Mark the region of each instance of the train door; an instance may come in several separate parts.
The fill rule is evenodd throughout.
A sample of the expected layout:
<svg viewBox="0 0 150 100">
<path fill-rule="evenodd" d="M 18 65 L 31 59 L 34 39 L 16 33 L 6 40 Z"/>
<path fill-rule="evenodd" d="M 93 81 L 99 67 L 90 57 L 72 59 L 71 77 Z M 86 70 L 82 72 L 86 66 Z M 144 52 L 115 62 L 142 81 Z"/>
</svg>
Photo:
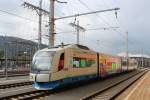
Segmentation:
<svg viewBox="0 0 150 100">
<path fill-rule="evenodd" d="M 55 60 L 54 63 L 54 67 L 52 76 L 52 80 L 60 80 L 66 78 L 66 70 L 67 72 L 65 61 L 66 63 L 66 59 L 64 58 L 66 58 L 66 54 L 65 51 L 61 51 L 57 53 L 57 55 L 54 60 Z"/>
<path fill-rule="evenodd" d="M 63 52 L 60 56 L 60 57 L 58 65 L 58 71 L 61 71 L 64 67 L 64 54 Z"/>
<path fill-rule="evenodd" d="M 100 64 L 99 61 L 100 63 L 99 58 L 99 53 L 97 53 L 97 77 L 101 76 L 101 71 Z"/>
<path fill-rule="evenodd" d="M 105 77 L 107 75 L 106 62 L 106 56 L 102 54 L 99 54 L 99 58 L 98 56 L 99 60 L 99 64 L 100 68 L 99 69 L 99 73 L 100 77 Z"/>
</svg>

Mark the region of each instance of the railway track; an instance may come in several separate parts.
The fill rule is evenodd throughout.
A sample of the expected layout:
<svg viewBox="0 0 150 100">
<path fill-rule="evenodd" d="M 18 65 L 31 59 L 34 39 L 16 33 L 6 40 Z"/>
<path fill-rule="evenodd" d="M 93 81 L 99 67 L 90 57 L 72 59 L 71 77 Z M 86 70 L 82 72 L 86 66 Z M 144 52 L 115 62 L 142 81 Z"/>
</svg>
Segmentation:
<svg viewBox="0 0 150 100">
<path fill-rule="evenodd" d="M 118 96 L 130 86 L 134 83 L 149 71 L 146 70 L 141 72 L 135 74 L 135 75 L 128 77 L 127 79 L 121 80 L 118 82 L 114 84 L 112 84 L 109 86 L 103 89 L 104 90 L 97 91 L 86 96 L 81 99 L 82 100 L 113 100 Z"/>
<path fill-rule="evenodd" d="M 18 94 L 9 96 L 1 97 L 0 100 L 31 100 L 37 98 L 35 99 L 39 99 L 49 95 L 55 92 L 56 91 L 48 90 L 36 90 L 30 87 L 28 88 L 24 88 L 27 89 L 27 90 L 31 88 L 31 91 L 25 92 Z"/>
<path fill-rule="evenodd" d="M 0 84 L 0 89 L 6 89 L 11 88 L 24 86 L 31 85 L 33 83 L 29 81 L 25 82 L 21 82 L 8 84 Z"/>
<path fill-rule="evenodd" d="M 29 71 L 8 71 L 7 73 L 7 77 L 11 77 L 20 76 L 24 76 L 29 75 Z M 0 78 L 2 78 L 6 77 L 4 70 L 3 72 L 0 72 Z"/>
<path fill-rule="evenodd" d="M 104 89 L 100 91 L 95 92 L 80 99 L 83 100 L 102 100 L 100 99 L 107 100 L 112 99 L 112 100 L 117 96 L 124 90 L 132 84 L 146 73 L 146 71 L 141 71 L 143 72 L 138 72 L 129 77 L 126 78 L 118 81 L 118 82 L 110 86 L 108 86 Z M 4 93 L 0 95 L 0 100 L 28 100 L 39 99 L 43 99 L 47 96 L 55 96 L 52 94 L 60 94 L 65 91 L 65 89 L 59 90 L 36 90 L 31 87 L 30 87 L 23 89 L 25 91 L 21 91 L 22 89 L 18 90 L 14 90 L 15 92 L 16 93 L 8 92 L 8 95 L 2 95 L 6 93 Z M 129 85 L 128 81 L 129 82 L 128 80 L 132 81 L 130 83 Z M 66 100 L 64 99 L 62 98 L 62 100 Z M 120 88 L 120 90 L 117 89 Z M 69 91 L 68 88 L 67 91 Z M 72 100 L 74 100 L 73 97 Z M 32 89 L 27 89 L 30 88 Z M 113 93 L 112 91 L 113 89 Z M 60 100 L 59 98 L 58 100 Z M 122 84 L 123 83 L 125 84 Z M 121 84 L 123 85 L 120 85 Z"/>
<path fill-rule="evenodd" d="M 30 100 L 36 98 L 38 98 L 39 96 L 39 98 L 47 95 L 51 92 L 49 91 L 42 91 L 38 90 L 34 90 L 29 92 L 23 93 L 21 94 L 23 95 L 16 95 L 12 96 L 8 97 L 10 96 L 3 98 L 0 99 L 3 100 L 3 99 L 6 100 L 10 99 L 23 100 Z"/>
<path fill-rule="evenodd" d="M 7 77 L 12 77 L 21 76 L 25 76 L 29 75 L 29 73 L 26 73 L 22 74 L 8 74 Z M 0 75 L 0 78 L 5 78 L 7 76 L 5 75 Z"/>
</svg>

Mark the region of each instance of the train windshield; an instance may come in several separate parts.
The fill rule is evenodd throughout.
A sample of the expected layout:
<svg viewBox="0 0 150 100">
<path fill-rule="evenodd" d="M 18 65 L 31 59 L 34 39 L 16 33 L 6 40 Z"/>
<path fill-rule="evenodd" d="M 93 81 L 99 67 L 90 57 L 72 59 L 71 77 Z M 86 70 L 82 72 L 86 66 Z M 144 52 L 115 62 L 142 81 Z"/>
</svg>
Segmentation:
<svg viewBox="0 0 150 100">
<path fill-rule="evenodd" d="M 46 71 L 50 70 L 52 66 L 52 62 L 54 55 L 55 52 L 49 51 L 39 51 L 41 52 L 36 52 L 38 53 L 34 55 L 36 56 L 33 57 L 32 65 L 33 64 L 31 68 L 31 70 Z"/>
</svg>

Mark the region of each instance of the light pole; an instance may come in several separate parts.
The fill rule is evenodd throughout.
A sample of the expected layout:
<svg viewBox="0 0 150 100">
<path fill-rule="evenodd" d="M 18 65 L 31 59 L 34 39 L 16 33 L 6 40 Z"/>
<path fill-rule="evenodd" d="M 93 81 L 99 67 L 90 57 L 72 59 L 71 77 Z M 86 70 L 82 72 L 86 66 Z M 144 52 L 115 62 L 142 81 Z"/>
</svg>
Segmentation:
<svg viewBox="0 0 150 100">
<path fill-rule="evenodd" d="M 5 65 L 4 72 L 6 80 L 8 77 L 7 73 L 8 63 L 8 57 L 6 56 L 8 56 L 7 52 L 8 54 L 7 50 L 7 46 L 6 33 L 4 37 L 3 38 L 4 43 L 3 41 L 4 45 L 4 53 Z"/>
<path fill-rule="evenodd" d="M 126 32 L 126 54 L 127 66 L 127 71 L 129 66 L 129 61 L 128 48 L 128 32 Z"/>
<path fill-rule="evenodd" d="M 6 41 L 6 34 L 5 37 L 5 43 L 4 41 L 5 47 L 5 78 L 8 79 L 8 72 L 7 74 L 8 66 L 8 56 L 7 52 L 8 54 L 7 49 L 7 45 L 8 45 Z"/>
<path fill-rule="evenodd" d="M 41 48 L 42 38 L 41 39 L 42 29 L 42 11 L 40 9 L 39 11 L 38 15 L 39 13 L 39 18 L 38 31 L 39 32 L 38 37 L 38 50 L 42 49 Z M 40 0 L 39 5 L 39 6 L 42 10 L 42 0 Z"/>
</svg>

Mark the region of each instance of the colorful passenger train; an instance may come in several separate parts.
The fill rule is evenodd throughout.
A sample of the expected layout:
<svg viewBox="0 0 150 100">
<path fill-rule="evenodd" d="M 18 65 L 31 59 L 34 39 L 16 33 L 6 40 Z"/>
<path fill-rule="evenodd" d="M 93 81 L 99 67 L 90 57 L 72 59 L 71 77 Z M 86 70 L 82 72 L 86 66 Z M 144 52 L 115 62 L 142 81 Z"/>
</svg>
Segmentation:
<svg viewBox="0 0 150 100">
<path fill-rule="evenodd" d="M 82 45 L 73 44 L 71 45 L 66 45 L 58 46 L 48 49 L 48 48 L 40 50 L 36 52 L 33 58 L 31 70 L 30 75 L 30 81 L 34 82 L 33 86 L 37 89 L 53 89 L 63 85 L 81 81 L 88 80 L 96 78 L 105 77 L 114 74 L 119 73 L 123 73 L 121 72 L 132 70 L 137 68 L 137 61 L 134 59 L 129 59 L 128 62 L 128 67 L 127 65 L 127 61 L 123 60 L 125 59 L 117 56 L 106 55 L 108 54 L 106 54 L 98 53 L 92 50 L 87 47 Z"/>
</svg>

